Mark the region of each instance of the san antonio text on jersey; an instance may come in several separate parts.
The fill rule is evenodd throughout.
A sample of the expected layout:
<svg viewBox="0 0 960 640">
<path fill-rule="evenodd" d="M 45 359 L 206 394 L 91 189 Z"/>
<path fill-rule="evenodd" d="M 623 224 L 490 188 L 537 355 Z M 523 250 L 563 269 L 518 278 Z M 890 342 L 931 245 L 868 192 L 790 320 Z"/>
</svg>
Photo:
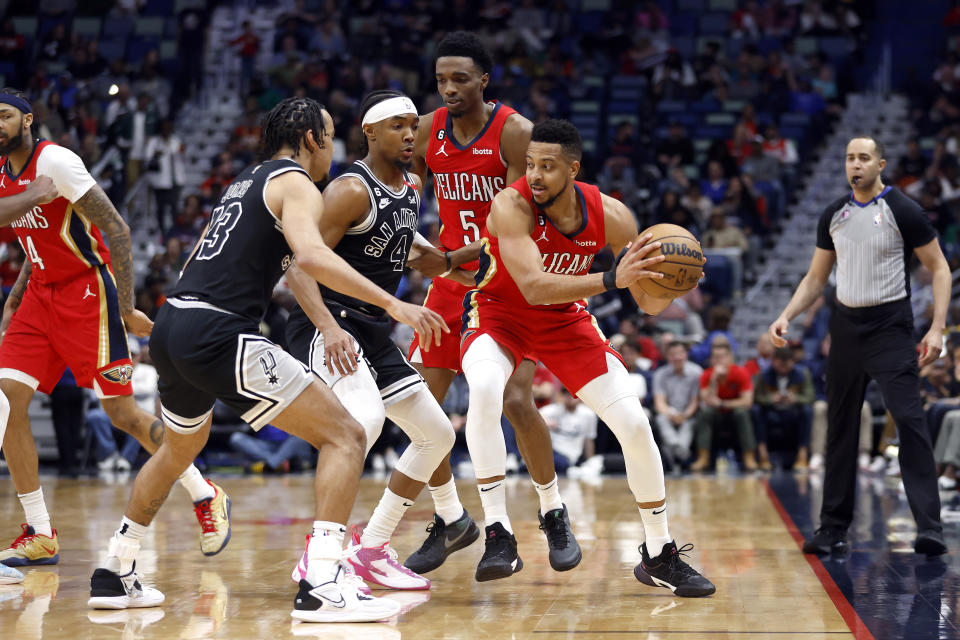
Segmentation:
<svg viewBox="0 0 960 640">
<path fill-rule="evenodd" d="M 417 227 L 420 200 L 412 178 L 404 171 L 404 185 L 400 192 L 395 192 L 378 180 L 369 168 L 361 161 L 356 161 L 338 179 L 349 177 L 359 178 L 365 186 L 370 198 L 370 208 L 367 215 L 350 227 L 335 248 L 335 252 L 359 272 L 387 292 L 394 294 L 398 288 Z M 383 309 L 337 292 L 320 285 L 321 293 L 325 301 L 332 301 L 361 311 L 370 315 L 379 316 L 385 313 Z"/>
<path fill-rule="evenodd" d="M 265 187 L 271 178 L 290 171 L 299 171 L 308 175 L 300 165 L 289 159 L 279 159 L 252 166 L 244 171 L 225 189 L 211 215 L 210 222 L 194 253 L 186 265 L 172 295 L 181 298 L 196 299 L 259 322 L 265 312 L 275 286 L 284 272 L 292 263 L 293 255 L 283 235 L 281 222 L 265 204 Z"/>
</svg>

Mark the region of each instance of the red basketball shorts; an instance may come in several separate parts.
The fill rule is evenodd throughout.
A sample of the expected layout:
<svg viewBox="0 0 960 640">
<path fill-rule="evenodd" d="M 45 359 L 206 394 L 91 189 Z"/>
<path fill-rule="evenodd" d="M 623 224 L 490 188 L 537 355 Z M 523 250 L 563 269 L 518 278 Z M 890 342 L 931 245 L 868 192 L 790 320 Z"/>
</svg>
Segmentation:
<svg viewBox="0 0 960 640">
<path fill-rule="evenodd" d="M 591 314 L 580 304 L 571 305 L 570 310 L 559 310 L 522 308 L 493 301 L 475 292 L 466 306 L 467 323 L 462 337 L 461 356 L 466 353 L 473 341 L 481 335 L 487 334 L 512 356 L 515 367 L 524 358 L 541 361 L 573 395 L 589 382 L 607 372 L 606 354 L 610 353 L 622 361 L 620 355 L 611 347 Z"/>
<path fill-rule="evenodd" d="M 449 334 L 442 334 L 441 345 L 431 344 L 428 352 L 420 347 L 419 338 L 416 334 L 409 350 L 409 361 L 416 363 L 422 363 L 423 367 L 444 368 L 460 372 L 460 339 L 464 297 L 470 289 L 463 285 L 445 278 L 434 278 L 428 291 L 424 306 L 442 316 L 450 330 Z"/>
<path fill-rule="evenodd" d="M 72 279 L 47 285 L 30 282 L 23 298 L 0 345 L 0 378 L 11 378 L 48 394 L 54 388 L 68 366 L 71 370 L 79 386 L 95 390 L 100 397 L 131 395 L 132 364 L 129 353 L 125 328 L 119 310 L 118 294 L 112 274 L 104 264 L 90 269 Z"/>
</svg>

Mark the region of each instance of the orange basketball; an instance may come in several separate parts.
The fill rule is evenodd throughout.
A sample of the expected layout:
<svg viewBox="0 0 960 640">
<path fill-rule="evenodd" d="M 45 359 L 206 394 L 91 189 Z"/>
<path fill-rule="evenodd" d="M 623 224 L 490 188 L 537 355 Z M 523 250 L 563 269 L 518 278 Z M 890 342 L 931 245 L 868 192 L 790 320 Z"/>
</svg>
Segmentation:
<svg viewBox="0 0 960 640">
<path fill-rule="evenodd" d="M 651 242 L 660 241 L 662 245 L 659 250 L 649 253 L 646 257 L 655 257 L 662 254 L 666 256 L 666 260 L 650 268 L 651 271 L 657 271 L 664 274 L 663 279 L 642 279 L 636 283 L 647 295 L 659 298 L 677 298 L 696 287 L 700 279 L 705 259 L 699 242 L 687 229 L 673 224 L 657 224 L 641 232 L 640 236 L 652 234 Z"/>
</svg>

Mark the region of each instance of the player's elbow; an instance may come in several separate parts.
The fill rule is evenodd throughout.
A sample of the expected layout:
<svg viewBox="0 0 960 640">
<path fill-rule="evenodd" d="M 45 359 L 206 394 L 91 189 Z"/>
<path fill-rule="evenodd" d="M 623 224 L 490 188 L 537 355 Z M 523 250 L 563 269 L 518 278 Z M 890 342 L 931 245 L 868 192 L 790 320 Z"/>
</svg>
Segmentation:
<svg viewBox="0 0 960 640">
<path fill-rule="evenodd" d="M 548 304 L 550 300 L 545 300 L 544 297 L 541 293 L 541 289 L 533 279 L 524 279 L 517 283 L 518 287 L 528 305 L 537 305 Z"/>
<path fill-rule="evenodd" d="M 300 271 L 314 279 L 319 280 L 324 271 L 324 261 L 320 252 L 316 251 L 307 251 L 297 254 L 296 260 L 296 264 Z"/>
</svg>

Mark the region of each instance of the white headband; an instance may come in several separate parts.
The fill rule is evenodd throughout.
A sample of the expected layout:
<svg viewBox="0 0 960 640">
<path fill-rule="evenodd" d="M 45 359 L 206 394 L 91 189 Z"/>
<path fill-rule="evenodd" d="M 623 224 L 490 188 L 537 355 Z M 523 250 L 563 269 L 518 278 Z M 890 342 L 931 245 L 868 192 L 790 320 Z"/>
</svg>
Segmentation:
<svg viewBox="0 0 960 640">
<path fill-rule="evenodd" d="M 362 120 L 362 125 L 373 124 L 387 119 L 393 117 L 407 114 L 418 115 L 417 109 L 411 99 L 405 96 L 398 96 L 383 101 L 376 104 L 368 110 Z"/>
</svg>

